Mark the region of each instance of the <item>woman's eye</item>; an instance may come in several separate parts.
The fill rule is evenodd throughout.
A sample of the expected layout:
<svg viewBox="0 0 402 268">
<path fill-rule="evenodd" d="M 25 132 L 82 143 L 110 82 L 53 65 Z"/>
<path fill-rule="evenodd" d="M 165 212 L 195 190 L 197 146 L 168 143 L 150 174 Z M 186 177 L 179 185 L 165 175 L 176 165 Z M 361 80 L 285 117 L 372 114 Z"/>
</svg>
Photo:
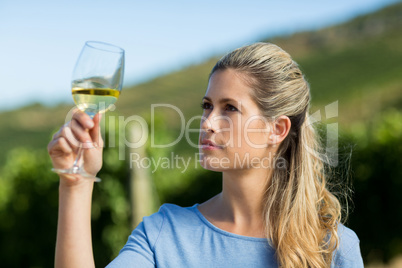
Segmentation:
<svg viewBox="0 0 402 268">
<path fill-rule="evenodd" d="M 209 103 L 203 102 L 205 103 L 201 103 L 201 108 L 204 109 L 210 109 L 212 105 Z"/>
<path fill-rule="evenodd" d="M 226 110 L 231 111 L 238 111 L 238 109 L 232 105 L 228 104 L 226 107 Z"/>
<path fill-rule="evenodd" d="M 203 103 L 201 103 L 201 108 L 205 110 L 206 110 L 212 109 L 212 104 L 205 102 Z M 235 106 L 228 104 L 225 106 L 225 110 L 228 111 L 238 111 L 238 110 Z"/>
</svg>

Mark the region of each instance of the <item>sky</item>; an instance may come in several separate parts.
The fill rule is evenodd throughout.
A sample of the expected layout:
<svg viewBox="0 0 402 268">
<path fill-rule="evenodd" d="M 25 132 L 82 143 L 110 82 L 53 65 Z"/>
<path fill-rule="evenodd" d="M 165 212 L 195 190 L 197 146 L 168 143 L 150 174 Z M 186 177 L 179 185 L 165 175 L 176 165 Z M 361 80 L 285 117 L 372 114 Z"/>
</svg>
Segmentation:
<svg viewBox="0 0 402 268">
<path fill-rule="evenodd" d="M 101 41 L 117 45 L 125 49 L 126 59 L 124 86 L 129 86 L 146 81 L 156 76 L 182 68 L 188 65 L 201 62 L 212 56 L 225 53 L 237 47 L 257 41 L 270 36 L 293 33 L 302 30 L 317 29 L 342 22 L 361 14 L 371 12 L 399 0 L 339 0 L 335 1 L 297 0 L 280 1 L 276 0 L 208 0 L 198 1 L 184 0 L 154 1 L 134 0 L 46 0 L 25 1 L 15 0 L 0 0 L 0 90 L 1 110 L 9 110 L 35 102 L 50 105 L 56 105 L 60 103 L 73 103 L 71 95 L 71 77 L 75 62 L 85 41 L 92 40 Z"/>
</svg>

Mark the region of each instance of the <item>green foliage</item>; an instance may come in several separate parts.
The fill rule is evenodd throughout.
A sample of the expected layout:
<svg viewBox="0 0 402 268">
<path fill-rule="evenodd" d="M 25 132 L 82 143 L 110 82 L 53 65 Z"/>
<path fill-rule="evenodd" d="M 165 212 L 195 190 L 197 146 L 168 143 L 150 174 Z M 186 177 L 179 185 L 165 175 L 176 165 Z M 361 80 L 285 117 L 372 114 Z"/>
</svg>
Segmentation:
<svg viewBox="0 0 402 268">
<path fill-rule="evenodd" d="M 3 166 L 6 160 L 7 152 L 16 147 L 22 147 L 36 149 L 46 148 L 46 146 L 49 140 L 49 135 L 57 129 L 64 123 L 63 119 L 64 119 L 71 106 L 60 106 L 51 108 L 38 104 L 35 104 L 12 111 L 4 112 L 0 113 L 0 166 Z"/>
<path fill-rule="evenodd" d="M 58 183 L 55 175 L 49 172 L 50 165 L 46 152 L 42 151 L 35 152 L 22 148 L 18 148 L 11 151 L 8 155 L 8 160 L 6 164 L 3 168 L 0 177 L 0 188 L 2 191 L 0 207 L 0 233 L 1 241 L 0 246 L 2 266 L 7 267 L 49 267 L 53 266 L 53 261 L 56 232 L 58 197 Z"/>
<path fill-rule="evenodd" d="M 372 42 L 365 44 L 361 44 L 344 50 L 331 53 L 318 54 L 298 62 L 306 73 L 311 85 L 312 94 L 315 104 L 328 102 L 339 99 L 340 103 L 348 103 L 356 98 L 361 98 L 362 95 L 372 93 L 369 91 L 378 91 L 395 79 L 402 80 L 399 75 L 402 71 L 402 66 L 400 63 L 402 60 L 402 50 L 396 50 L 388 46 L 384 40 Z M 387 66 L 387 71 L 384 73 L 384 66 Z M 333 78 L 328 81 L 329 75 Z"/>
<path fill-rule="evenodd" d="M 356 144 L 352 159 L 352 165 L 355 194 L 353 199 L 355 209 L 350 218 L 350 227 L 356 231 L 361 241 L 361 250 L 366 261 L 379 260 L 388 261 L 402 252 L 402 194 L 402 151 L 402 112 L 395 110 L 390 110 L 378 116 L 373 122 L 358 126 L 351 132 Z"/>
<path fill-rule="evenodd" d="M 7 267 L 52 267 L 54 262 L 54 253 L 56 237 L 58 206 L 58 176 L 50 171 L 51 166 L 50 159 L 45 150 L 30 150 L 22 148 L 16 148 L 8 154 L 7 161 L 0 174 L 0 247 L 2 266 Z M 103 267 L 113 259 L 125 243 L 131 231 L 130 220 L 131 214 L 126 187 L 128 181 L 127 170 L 124 161 L 116 161 L 116 155 L 117 148 L 106 148 L 104 154 L 104 166 L 99 175 L 103 182 L 95 184 L 93 198 L 92 227 L 95 261 L 98 266 Z"/>
</svg>

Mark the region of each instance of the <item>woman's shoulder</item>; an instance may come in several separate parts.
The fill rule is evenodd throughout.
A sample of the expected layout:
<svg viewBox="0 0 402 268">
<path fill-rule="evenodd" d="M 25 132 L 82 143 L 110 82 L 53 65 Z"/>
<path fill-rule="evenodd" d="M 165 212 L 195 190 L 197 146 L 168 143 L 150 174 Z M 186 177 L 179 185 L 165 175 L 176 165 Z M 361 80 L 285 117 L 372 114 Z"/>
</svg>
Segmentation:
<svg viewBox="0 0 402 268">
<path fill-rule="evenodd" d="M 197 221 L 198 216 L 196 215 L 195 211 L 197 204 L 190 207 L 184 207 L 168 203 L 164 203 L 166 204 L 161 205 L 158 211 L 148 216 L 143 217 L 142 222 L 139 223 L 137 227 L 133 230 L 132 235 L 136 237 L 139 236 L 146 236 L 148 240 L 152 244 L 156 242 L 158 238 L 161 233 L 175 233 L 179 230 L 189 230 L 192 228 L 182 228 L 184 227 L 199 225 L 199 220 Z"/>
<path fill-rule="evenodd" d="M 187 224 L 190 222 L 195 222 L 199 221 L 198 217 L 195 211 L 198 203 L 191 206 L 186 206 L 188 207 L 181 206 L 174 204 L 169 203 L 165 203 L 161 205 L 158 211 L 150 215 L 143 218 L 143 222 L 145 226 L 161 226 L 166 222 L 169 224 Z"/>
<path fill-rule="evenodd" d="M 338 236 L 339 236 L 343 246 L 351 245 L 352 244 L 359 243 L 359 239 L 356 233 L 351 229 L 342 224 L 339 224 L 338 227 Z"/>
<path fill-rule="evenodd" d="M 191 206 L 180 206 L 175 204 L 169 203 L 165 203 L 160 206 L 159 211 L 161 211 L 167 213 L 173 213 L 179 215 L 190 213 L 194 213 L 192 212 L 198 205 L 198 203 L 195 204 Z"/>
<path fill-rule="evenodd" d="M 356 233 L 351 229 L 347 227 L 340 223 L 338 226 L 339 246 L 335 252 L 334 259 L 335 267 L 363 267 L 363 262 L 360 250 L 360 241 Z M 353 264 L 355 266 L 349 266 Z"/>
<path fill-rule="evenodd" d="M 176 218 L 187 217 L 191 215 L 195 215 L 194 211 L 198 205 L 198 203 L 191 206 L 180 206 L 175 204 L 169 203 L 165 203 L 160 206 L 159 211 L 150 216 L 155 216 L 158 214 L 165 216 L 163 217 Z"/>
</svg>

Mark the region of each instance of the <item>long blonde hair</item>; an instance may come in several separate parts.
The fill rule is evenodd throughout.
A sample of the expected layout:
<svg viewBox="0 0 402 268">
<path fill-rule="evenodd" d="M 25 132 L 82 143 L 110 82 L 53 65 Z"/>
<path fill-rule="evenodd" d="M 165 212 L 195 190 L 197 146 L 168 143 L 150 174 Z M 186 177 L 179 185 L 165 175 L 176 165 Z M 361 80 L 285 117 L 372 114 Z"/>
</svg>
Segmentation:
<svg viewBox="0 0 402 268">
<path fill-rule="evenodd" d="M 287 163 L 286 168 L 275 168 L 270 182 L 266 190 L 264 215 L 266 234 L 268 240 L 276 250 L 277 261 L 281 267 L 329 267 L 332 260 L 332 254 L 340 242 L 337 233 L 337 226 L 341 219 L 341 206 L 339 201 L 327 188 L 327 180 L 319 143 L 314 130 L 309 122 L 308 110 L 310 101 L 310 92 L 309 85 L 296 63 L 292 59 L 289 54 L 276 45 L 268 43 L 258 43 L 237 49 L 221 58 L 212 70 L 211 75 L 218 70 L 231 69 L 235 70 L 242 74 L 246 81 L 254 90 L 252 96 L 265 117 L 272 119 L 285 114 L 291 121 L 291 128 L 289 134 L 277 149 L 276 157 L 284 158 Z"/>
</svg>

